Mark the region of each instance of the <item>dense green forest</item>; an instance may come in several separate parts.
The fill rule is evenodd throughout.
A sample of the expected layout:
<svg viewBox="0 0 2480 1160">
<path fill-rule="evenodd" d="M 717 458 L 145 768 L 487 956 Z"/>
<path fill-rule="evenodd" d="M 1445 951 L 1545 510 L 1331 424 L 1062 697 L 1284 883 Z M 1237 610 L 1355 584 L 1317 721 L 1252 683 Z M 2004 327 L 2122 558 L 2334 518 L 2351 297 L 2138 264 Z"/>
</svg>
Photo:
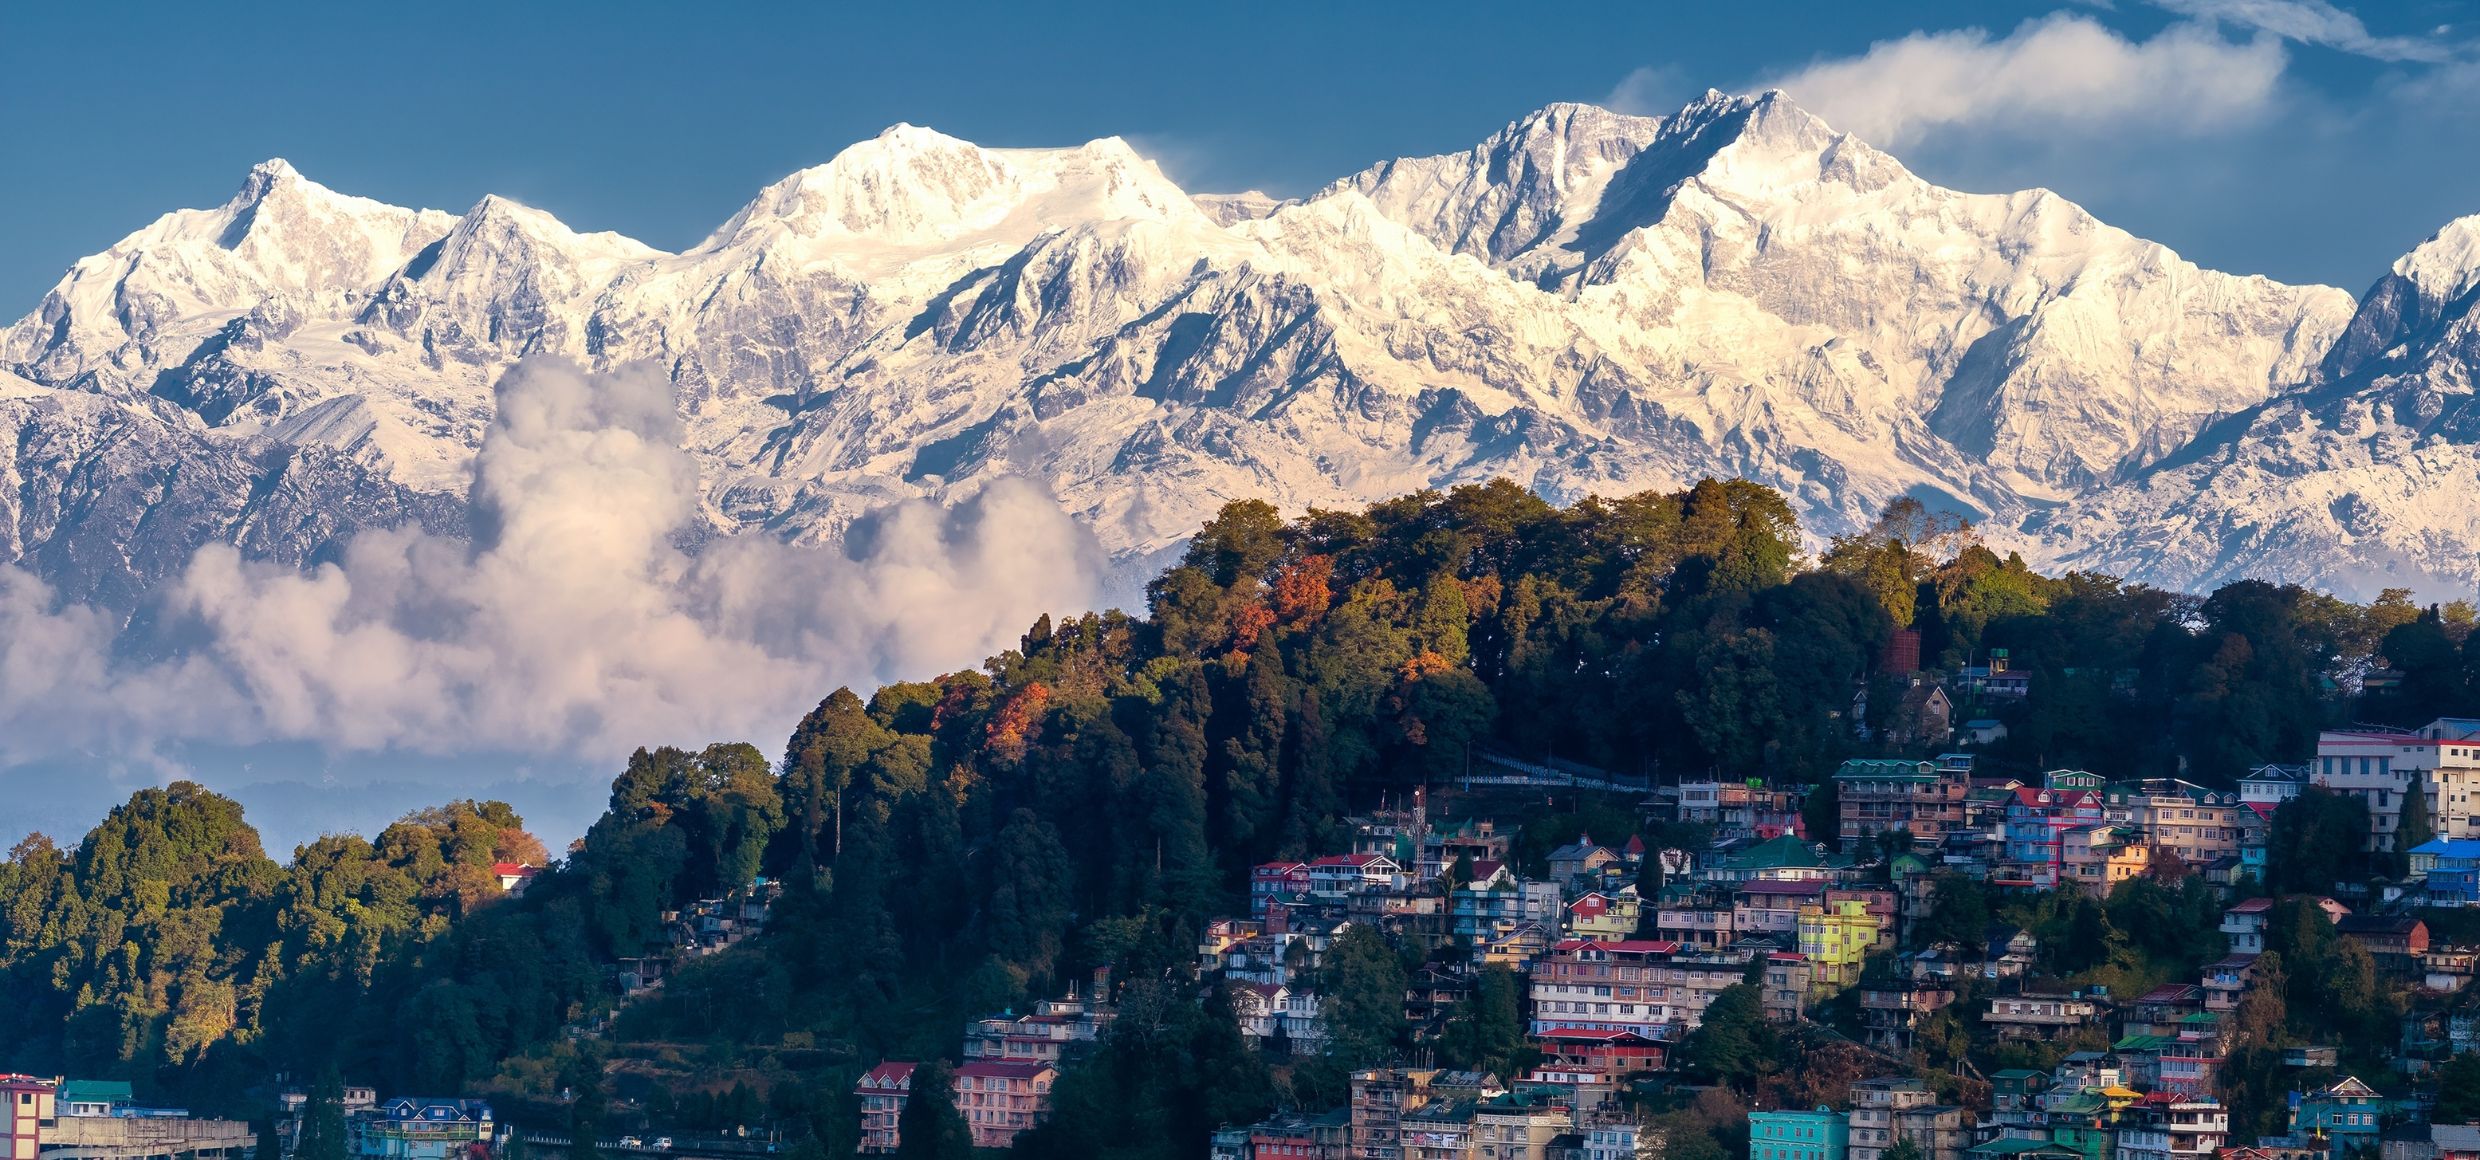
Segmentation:
<svg viewBox="0 0 2480 1160">
<path fill-rule="evenodd" d="M 2353 717 L 2411 723 L 2470 706 L 2480 667 L 2469 604 L 2420 610 L 2398 592 L 2365 606 L 2294 587 L 2243 581 L 2198 598 L 2084 573 L 2045 578 L 1907 502 L 1808 560 L 1785 500 L 1744 481 L 1556 507 L 1505 481 L 1284 521 L 1265 503 L 1230 504 L 1149 589 L 1146 613 L 1045 618 L 983 668 L 824 698 L 773 760 L 747 743 L 637 752 L 614 782 L 608 813 L 519 898 L 494 898 L 492 860 L 543 860 L 505 805 L 465 802 L 414 815 L 372 840 L 329 838 L 272 861 L 231 802 L 190 784 L 138 794 L 71 849 L 30 838 L 0 868 L 0 1036 L 14 1069 L 118 1077 L 204 1107 L 242 1106 L 271 1072 L 338 1073 L 393 1089 L 500 1093 L 518 1115 L 600 1117 L 605 1098 L 640 1096 L 687 1121 L 773 1118 L 829 1154 L 848 1147 L 850 1079 L 877 1058 L 953 1056 L 965 1020 L 1109 974 L 1123 1013 L 1099 1055 L 1061 1081 L 1054 1122 L 1023 1145 L 1038 1156 L 1200 1153 L 1205 1131 L 1285 1099 L 1332 1100 L 1346 1068 L 1395 1051 L 1402 1021 L 1393 1006 L 1405 965 L 1384 943 L 1339 945 L 1321 988 L 1335 1004 L 1335 1046 L 1307 1067 L 1270 1073 L 1187 971 L 1202 920 L 1240 909 L 1252 862 L 1332 850 L 1347 811 L 1463 769 L 1477 745 L 1668 776 L 1716 772 L 1816 782 L 1842 757 L 1874 752 L 1849 719 L 1855 687 L 1890 705 L 1901 677 L 1875 668 L 1897 627 L 1918 628 L 1926 664 L 1954 667 L 2004 647 L 2034 683 L 1989 762 L 2023 772 L 2059 766 L 2224 783 L 2254 763 L 2305 759 L 2320 725 Z M 688 969 L 594 1040 L 559 1035 L 611 1007 L 611 963 L 648 949 L 664 911 L 759 875 L 786 884 L 768 935 Z M 1448 1060 L 1504 1063 L 1523 1048 L 1512 984 L 1480 991 Z M 643 1075 L 683 1060 L 719 1081 L 700 1091 L 643 1091 Z M 2405 679 L 2382 697 L 2357 697 L 2356 679 L 2380 653 Z"/>
</svg>

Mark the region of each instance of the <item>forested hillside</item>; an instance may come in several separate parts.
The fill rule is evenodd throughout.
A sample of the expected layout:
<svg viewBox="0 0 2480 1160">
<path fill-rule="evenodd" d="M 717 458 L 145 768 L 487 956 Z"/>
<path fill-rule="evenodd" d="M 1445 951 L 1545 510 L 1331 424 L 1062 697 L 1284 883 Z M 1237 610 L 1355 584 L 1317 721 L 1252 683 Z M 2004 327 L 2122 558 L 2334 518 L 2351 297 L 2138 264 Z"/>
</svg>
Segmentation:
<svg viewBox="0 0 2480 1160">
<path fill-rule="evenodd" d="M 411 816 L 372 841 L 337 836 L 270 860 L 231 802 L 190 784 L 140 793 L 72 849 L 31 838 L 0 869 L 0 1038 L 15 1069 L 120 1076 L 200 1106 L 241 1105 L 270 1072 L 337 1073 L 395 1089 L 496 1091 L 518 1115 L 594 1115 L 626 1063 L 690 1055 L 744 1088 L 653 1097 L 763 1102 L 833 1152 L 852 1130 L 842 1102 L 855 1072 L 880 1058 L 952 1055 L 963 1021 L 1107 975 L 1123 1010 L 1100 1055 L 1062 1080 L 1054 1123 L 1024 1145 L 1041 1155 L 1200 1150 L 1206 1130 L 1275 1101 L 1285 1083 L 1331 1098 L 1342 1069 L 1391 1048 L 1385 1034 L 1358 1035 L 1348 1006 L 1327 1057 L 1276 1076 L 1188 979 L 1200 920 L 1235 908 L 1254 861 L 1331 851 L 1344 814 L 1416 785 L 1450 780 L 1480 747 L 1587 762 L 1620 772 L 1823 779 L 1843 756 L 1882 751 L 1853 728 L 1854 689 L 1890 705 L 1899 686 L 1876 665 L 1898 625 L 1922 631 L 1924 663 L 1953 666 L 2005 647 L 2034 690 L 1992 763 L 2021 770 L 2067 766 L 2224 782 L 2253 763 L 2303 758 L 2320 724 L 2353 716 L 2411 721 L 2471 705 L 2476 660 L 2469 605 L 2422 611 L 2395 595 L 2370 607 L 2252 581 L 2193 598 L 2093 575 L 2039 576 L 1908 504 L 1808 561 L 1784 499 L 1751 483 L 1706 481 L 1687 491 L 1553 506 L 1505 482 L 1284 521 L 1264 503 L 1231 504 L 1150 587 L 1147 611 L 1044 619 L 981 669 L 823 698 L 773 760 L 746 743 L 637 752 L 614 783 L 608 813 L 519 898 L 498 898 L 491 862 L 543 860 L 505 805 L 465 802 Z M 786 884 L 766 935 L 684 972 L 593 1040 L 560 1036 L 612 1006 L 612 964 L 657 940 L 663 912 L 764 874 Z M 1514 999 L 1485 988 L 1458 1054 L 1486 1060 Z M 2357 697 L 2357 677 L 2380 651 L 2405 676 L 2382 697 Z M 1382 981 L 1395 965 L 1345 944 L 1340 962 Z M 580 1095 L 568 1113 L 545 1101 L 563 1087 Z"/>
</svg>

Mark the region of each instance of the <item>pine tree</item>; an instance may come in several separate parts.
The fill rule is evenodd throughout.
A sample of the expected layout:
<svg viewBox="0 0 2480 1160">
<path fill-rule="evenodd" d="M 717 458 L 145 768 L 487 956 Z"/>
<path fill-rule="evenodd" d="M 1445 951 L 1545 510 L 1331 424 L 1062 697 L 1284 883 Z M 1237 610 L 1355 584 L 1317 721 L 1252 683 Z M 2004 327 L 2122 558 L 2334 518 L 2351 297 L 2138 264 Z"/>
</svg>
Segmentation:
<svg viewBox="0 0 2480 1160">
<path fill-rule="evenodd" d="M 2401 813 L 2393 846 L 2397 872 L 2407 870 L 2408 855 L 2413 849 L 2432 840 L 2435 835 L 2427 800 L 2428 788 L 2415 773 L 2403 797 Z"/>
<path fill-rule="evenodd" d="M 332 1068 L 324 1072 L 313 1087 L 293 1160 L 343 1160 L 347 1153 L 347 1132 L 343 1104 L 342 1081 Z"/>
<path fill-rule="evenodd" d="M 973 1147 L 970 1129 L 955 1105 L 952 1073 L 942 1061 L 925 1061 L 914 1068 L 907 1099 L 898 1121 L 897 1160 L 971 1160 Z"/>
</svg>

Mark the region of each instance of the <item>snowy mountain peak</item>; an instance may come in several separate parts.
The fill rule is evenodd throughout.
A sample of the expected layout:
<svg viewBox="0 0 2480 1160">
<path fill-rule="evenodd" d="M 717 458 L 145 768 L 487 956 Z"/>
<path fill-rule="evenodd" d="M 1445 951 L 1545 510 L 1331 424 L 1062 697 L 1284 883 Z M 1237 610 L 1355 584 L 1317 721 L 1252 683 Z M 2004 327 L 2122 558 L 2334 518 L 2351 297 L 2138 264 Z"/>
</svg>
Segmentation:
<svg viewBox="0 0 2480 1160">
<path fill-rule="evenodd" d="M 2411 282 L 2428 302 L 2442 304 L 2457 300 L 2480 284 L 2480 215 L 2471 215 L 2450 222 L 2395 262 L 2391 272 Z"/>
<path fill-rule="evenodd" d="M 1660 118 L 1565 103 L 1526 112 L 1461 151 L 1381 162 L 1295 204 L 1256 194 L 1190 196 L 1119 137 L 1060 148 L 992 148 L 902 123 L 764 188 L 700 246 L 674 256 L 494 195 L 456 217 L 338 195 L 271 160 L 220 208 L 174 213 L 75 267 L 39 309 L 0 336 L 0 370 L 34 385 L 0 391 L 0 421 L 40 390 L 127 402 L 131 414 L 193 439 L 184 478 L 238 478 L 267 442 L 331 453 L 390 488 L 453 498 L 496 407 L 492 384 L 523 356 L 549 353 L 601 368 L 651 361 L 669 376 L 702 477 L 706 530 L 828 540 L 891 500 L 958 495 L 1007 473 L 1035 478 L 1128 557 L 1165 550 L 1229 498 L 1326 507 L 1503 475 L 1562 500 L 1738 475 L 1781 488 L 1819 535 L 1858 526 L 1895 495 L 1943 496 L 1985 518 L 1991 537 L 2046 552 L 2105 534 L 2036 517 L 2167 473 L 2199 431 L 2295 396 L 2353 313 L 2350 294 L 2205 271 L 2044 191 L 1978 195 L 1940 188 L 1778 93 L 1709 93 Z M 213 534 L 156 505 L 136 474 L 117 498 L 87 496 L 93 456 L 12 469 L 0 425 L 0 472 L 36 481 L 39 505 L 0 496 L 0 558 L 106 561 L 67 586 L 113 585 L 180 559 L 145 537 Z M 2381 284 L 2406 304 L 2480 279 L 2480 220 L 2452 225 Z M 2427 311 L 2361 305 L 2368 350 L 2423 349 L 2393 336 Z M 2216 547 L 2162 571 L 2132 554 L 2111 566 L 2177 585 L 2223 556 Z M 307 560 L 331 549 L 317 523 L 295 523 L 283 549 Z M 367 481 L 332 501 L 343 511 L 384 497 Z M 120 514 L 86 534 L 68 526 L 98 504 Z"/>
<path fill-rule="evenodd" d="M 240 189 L 232 200 L 237 204 L 252 203 L 264 197 L 277 185 L 294 181 L 307 181 L 288 160 L 278 157 L 260 162 L 249 170 Z"/>
<path fill-rule="evenodd" d="M 800 171 L 770 187 L 699 248 L 710 251 L 780 237 L 915 249 L 948 245 L 983 233 L 1017 245 L 1049 227 L 1079 220 L 1182 216 L 1203 219 L 1188 196 L 1118 137 L 1106 138 L 1071 149 L 988 149 L 929 129 L 900 124 L 840 152 L 826 164 Z"/>
</svg>

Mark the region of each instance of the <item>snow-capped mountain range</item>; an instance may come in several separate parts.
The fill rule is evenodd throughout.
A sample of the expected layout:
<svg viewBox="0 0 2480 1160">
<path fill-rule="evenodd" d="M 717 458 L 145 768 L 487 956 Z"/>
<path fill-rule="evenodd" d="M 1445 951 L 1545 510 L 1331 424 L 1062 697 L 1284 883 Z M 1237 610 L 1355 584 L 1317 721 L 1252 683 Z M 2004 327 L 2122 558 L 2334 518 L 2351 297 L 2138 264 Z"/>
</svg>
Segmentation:
<svg viewBox="0 0 2480 1160">
<path fill-rule="evenodd" d="M 0 560 L 30 567 L 73 596 L 123 608 L 209 540 L 292 563 L 322 559 L 355 530 L 406 523 L 453 532 L 498 377 L 520 357 L 554 353 L 597 368 L 651 359 L 669 375 L 703 481 L 705 531 L 830 540 L 862 513 L 901 497 L 957 498 L 1004 474 L 1034 478 L 1130 561 L 1173 547 L 1227 499 L 1262 496 L 1293 512 L 1504 474 L 1559 501 L 1737 474 L 1783 488 L 1818 535 L 1848 530 L 1903 493 L 1968 510 L 1995 540 L 2051 565 L 2095 566 L 2186 589 L 2251 574 L 2364 592 L 2389 583 L 2467 590 L 2480 576 L 2480 417 L 2470 410 L 2480 220 L 2465 219 L 2405 258 L 2367 296 L 2204 270 L 2043 190 L 1989 196 L 1942 189 L 1775 94 L 1707 96 L 1666 118 L 1552 105 L 1462 153 L 1382 162 L 1302 200 L 1186 193 L 1117 138 L 1066 149 L 991 149 L 901 124 L 767 188 L 696 247 L 670 254 L 491 196 L 460 216 L 342 196 L 271 160 L 220 208 L 174 212 L 74 267 L 0 346 Z"/>
</svg>

